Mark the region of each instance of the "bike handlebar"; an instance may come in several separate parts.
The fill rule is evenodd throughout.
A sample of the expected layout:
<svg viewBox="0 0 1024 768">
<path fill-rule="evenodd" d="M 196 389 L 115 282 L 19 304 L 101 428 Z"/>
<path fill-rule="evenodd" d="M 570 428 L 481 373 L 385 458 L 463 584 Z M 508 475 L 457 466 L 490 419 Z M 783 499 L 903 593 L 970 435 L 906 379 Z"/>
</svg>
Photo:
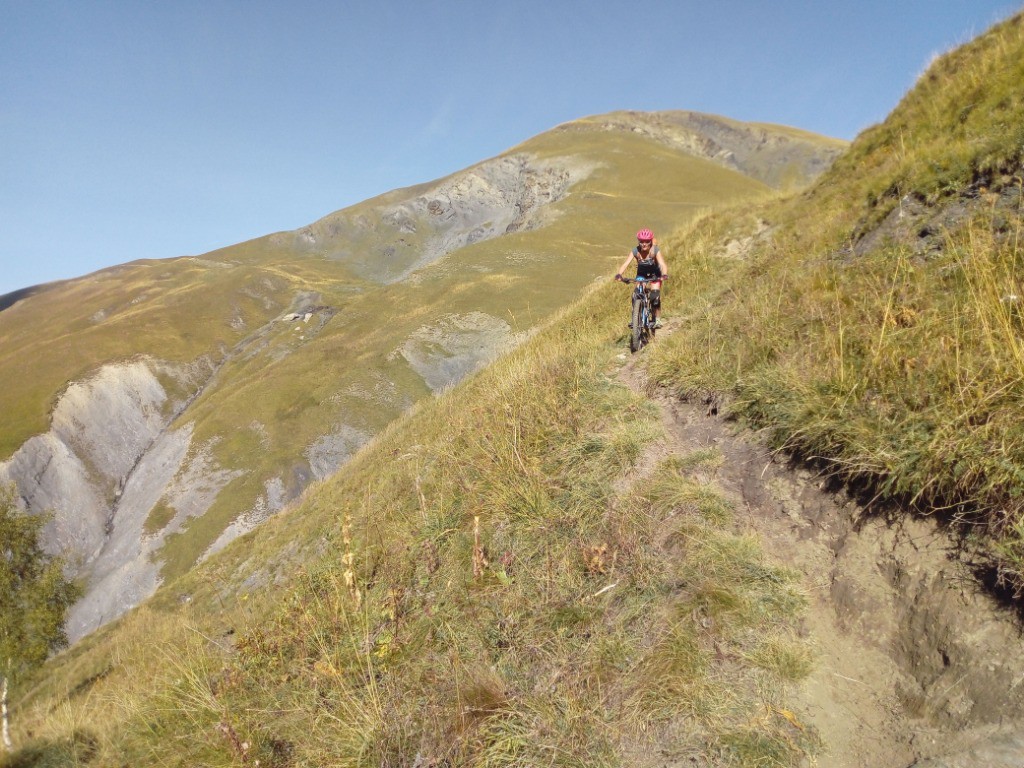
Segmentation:
<svg viewBox="0 0 1024 768">
<path fill-rule="evenodd" d="M 643 277 L 631 278 L 623 276 L 619 279 L 625 283 L 633 283 L 656 282 L 667 280 L 669 275 L 662 275 L 662 276 L 651 278 L 645 278 Z"/>
</svg>

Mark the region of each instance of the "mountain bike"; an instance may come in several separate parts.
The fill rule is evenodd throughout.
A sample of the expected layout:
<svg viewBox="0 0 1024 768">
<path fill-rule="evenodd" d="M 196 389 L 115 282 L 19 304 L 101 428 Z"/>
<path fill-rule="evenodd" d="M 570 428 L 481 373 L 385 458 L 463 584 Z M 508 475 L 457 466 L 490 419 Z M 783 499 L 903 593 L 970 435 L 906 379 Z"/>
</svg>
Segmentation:
<svg viewBox="0 0 1024 768">
<path fill-rule="evenodd" d="M 663 276 L 655 279 L 639 277 L 630 279 L 623 276 L 622 281 L 635 284 L 631 300 L 631 327 L 630 347 L 631 353 L 636 353 L 647 344 L 654 339 L 656 331 L 653 311 L 650 299 L 650 283 L 664 280 Z"/>
</svg>

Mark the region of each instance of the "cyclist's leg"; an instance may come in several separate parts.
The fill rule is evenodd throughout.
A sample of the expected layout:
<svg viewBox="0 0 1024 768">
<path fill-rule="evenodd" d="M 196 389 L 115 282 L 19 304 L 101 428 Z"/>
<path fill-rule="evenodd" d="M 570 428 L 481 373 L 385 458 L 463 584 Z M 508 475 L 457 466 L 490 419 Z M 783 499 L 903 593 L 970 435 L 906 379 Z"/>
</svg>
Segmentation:
<svg viewBox="0 0 1024 768">
<path fill-rule="evenodd" d="M 656 323 L 660 322 L 661 310 L 661 293 L 662 281 L 658 280 L 650 283 L 650 292 L 651 304 L 654 318 Z"/>
</svg>

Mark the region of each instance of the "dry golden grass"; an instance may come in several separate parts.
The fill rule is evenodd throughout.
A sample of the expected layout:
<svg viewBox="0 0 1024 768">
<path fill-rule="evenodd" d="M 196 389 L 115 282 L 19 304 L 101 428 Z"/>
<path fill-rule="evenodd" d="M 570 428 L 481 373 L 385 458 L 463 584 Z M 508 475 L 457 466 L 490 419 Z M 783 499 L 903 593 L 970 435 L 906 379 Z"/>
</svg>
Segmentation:
<svg viewBox="0 0 1024 768">
<path fill-rule="evenodd" d="M 614 484 L 661 434 L 655 409 L 606 375 L 623 347 L 623 292 L 608 284 L 520 349 L 386 431 L 286 518 L 277 519 L 176 584 L 175 594 L 192 597 L 187 605 L 167 594 L 54 661 L 18 721 L 24 756 L 54 765 L 73 765 L 73 739 L 90 744 L 89 765 L 414 765 L 445 760 L 452 765 L 621 765 L 643 741 L 655 740 L 664 749 L 721 755 L 722 764 L 754 765 L 766 755 L 794 766 L 815 744 L 783 718 L 762 715 L 784 706 L 786 684 L 804 674 L 800 645 L 790 634 L 804 603 L 794 576 L 764 564 L 755 542 L 733 532 L 730 506 L 698 475 L 721 459 L 708 453 L 670 458 L 655 472 L 658 481 L 616 493 Z M 236 591 L 286 540 L 293 544 L 278 584 L 265 572 L 265 588 Z"/>
<path fill-rule="evenodd" d="M 671 310 L 685 315 L 685 331 L 655 351 L 652 369 L 658 379 L 687 394 L 709 393 L 728 401 L 729 412 L 764 430 L 774 444 L 811 459 L 828 461 L 836 474 L 881 498 L 894 499 L 966 524 L 961 530 L 1003 580 L 1019 590 L 1024 583 L 1024 549 L 1020 536 L 1024 511 L 1024 435 L 1019 416 L 1024 397 L 1020 315 L 1022 210 L 1019 125 L 1024 124 L 1024 97 L 1019 70 L 1024 57 L 1024 18 L 1019 14 L 968 46 L 939 59 L 887 121 L 863 134 L 827 176 L 804 194 L 759 209 L 709 218 L 671 247 L 684 256 L 680 269 L 695 290 Z M 742 258 L 728 257 L 727 239 L 747 242 Z"/>
</svg>

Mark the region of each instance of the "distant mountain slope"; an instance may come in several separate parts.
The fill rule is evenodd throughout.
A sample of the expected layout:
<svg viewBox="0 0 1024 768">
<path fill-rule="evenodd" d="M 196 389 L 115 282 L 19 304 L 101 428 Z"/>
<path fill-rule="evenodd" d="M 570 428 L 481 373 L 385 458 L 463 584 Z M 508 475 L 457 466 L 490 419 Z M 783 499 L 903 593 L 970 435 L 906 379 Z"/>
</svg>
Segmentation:
<svg viewBox="0 0 1024 768">
<path fill-rule="evenodd" d="M 444 388 L 529 333 L 598 275 L 608 275 L 641 225 L 663 234 L 710 207 L 768 193 L 771 184 L 804 183 L 829 165 L 842 144 L 799 132 L 686 113 L 618 113 L 569 123 L 445 179 L 386 194 L 335 213 L 295 232 L 278 233 L 197 257 L 135 262 L 32 291 L 0 312 L 0 369 L 10 383 L 1 393 L 0 479 L 13 480 L 30 511 L 56 510 L 48 532 L 50 548 L 67 553 L 91 588 L 71 618 L 71 636 L 79 636 L 122 612 L 154 589 L 161 578 L 173 577 L 278 510 L 315 480 L 329 476 L 360 446 L 421 398 Z"/>
<path fill-rule="evenodd" d="M 743 123 L 718 116 L 686 111 L 669 111 L 653 113 L 616 112 L 569 123 L 556 129 L 571 132 L 597 130 L 616 132 L 626 131 L 646 137 L 672 148 L 705 158 L 776 188 L 800 187 L 826 170 L 836 155 L 848 146 L 845 141 L 818 136 L 795 128 L 764 124 Z"/>
</svg>

